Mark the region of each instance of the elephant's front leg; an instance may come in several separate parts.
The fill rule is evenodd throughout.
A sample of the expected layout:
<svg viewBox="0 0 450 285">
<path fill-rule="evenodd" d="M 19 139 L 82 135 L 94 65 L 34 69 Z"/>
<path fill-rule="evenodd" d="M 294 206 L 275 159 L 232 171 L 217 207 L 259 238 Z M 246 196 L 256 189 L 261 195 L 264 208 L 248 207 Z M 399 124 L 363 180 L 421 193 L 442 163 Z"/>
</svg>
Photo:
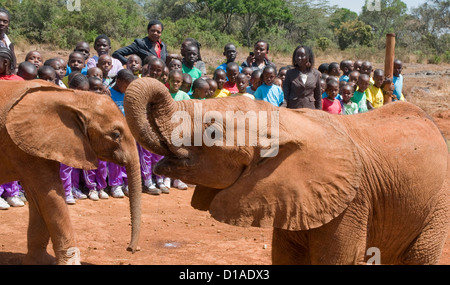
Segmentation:
<svg viewBox="0 0 450 285">
<path fill-rule="evenodd" d="M 48 261 L 48 256 L 46 249 L 50 237 L 52 241 L 57 264 L 80 264 L 79 250 L 76 248 L 75 237 L 70 218 L 68 209 L 64 199 L 64 192 L 59 173 L 59 163 L 51 161 L 47 161 L 34 168 L 22 181 L 25 190 L 31 198 L 30 207 L 30 216 L 28 232 L 28 252 L 25 261 L 31 263 L 35 263 Z"/>
</svg>

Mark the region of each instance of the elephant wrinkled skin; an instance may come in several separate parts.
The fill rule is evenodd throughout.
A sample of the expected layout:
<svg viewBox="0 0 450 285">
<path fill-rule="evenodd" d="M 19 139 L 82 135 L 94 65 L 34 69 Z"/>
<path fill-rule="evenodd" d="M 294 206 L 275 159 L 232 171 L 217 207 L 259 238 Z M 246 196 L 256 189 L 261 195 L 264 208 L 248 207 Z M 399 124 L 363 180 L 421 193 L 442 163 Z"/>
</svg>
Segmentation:
<svg viewBox="0 0 450 285">
<path fill-rule="evenodd" d="M 64 191 L 59 174 L 60 163 L 77 168 L 86 169 L 95 169 L 98 165 L 98 159 L 113 162 L 126 167 L 128 175 L 130 206 L 132 225 L 132 234 L 129 250 L 136 251 L 140 228 L 141 181 L 139 159 L 135 140 L 132 135 L 122 114 L 111 98 L 90 92 L 65 89 L 41 80 L 31 81 L 0 81 L 0 183 L 20 180 L 29 202 L 28 251 L 23 261 L 24 264 L 54 264 L 54 258 L 49 255 L 46 250 L 50 237 L 52 242 L 57 264 L 80 264 L 80 256 L 64 196 Z"/>
<path fill-rule="evenodd" d="M 197 209 L 210 211 L 211 215 L 219 221 L 239 226 L 273 227 L 272 260 L 274 264 L 364 264 L 371 260 L 373 249 L 379 249 L 378 262 L 385 264 L 437 264 L 449 229 L 450 212 L 449 189 L 442 187 L 446 175 L 448 150 L 444 139 L 437 127 L 423 111 L 412 104 L 404 102 L 391 103 L 371 112 L 351 116 L 332 115 L 322 111 L 305 109 L 295 110 L 275 107 L 266 102 L 252 100 L 244 97 L 197 100 L 173 101 L 166 88 L 157 81 L 147 77 L 133 82 L 127 89 L 124 102 L 126 117 L 132 133 L 140 144 L 149 150 L 165 156 L 156 166 L 156 173 L 179 179 L 197 185 L 191 203 Z M 235 113 L 240 112 L 244 114 L 259 113 L 259 128 L 250 127 L 250 118 L 245 127 L 247 138 L 245 145 L 237 145 L 236 134 L 242 131 L 242 125 L 228 128 L 234 120 L 225 120 L 228 112 Z M 214 137 L 234 137 L 234 144 L 196 144 L 195 124 L 199 125 L 204 138 L 208 136 L 206 130 L 218 130 Z M 263 157 L 261 151 L 267 149 L 267 144 L 249 142 L 250 136 L 270 132 L 270 138 L 278 136 L 278 149 L 275 156 Z M 277 126 L 265 122 L 276 122 L 273 117 L 279 117 Z"/>
</svg>

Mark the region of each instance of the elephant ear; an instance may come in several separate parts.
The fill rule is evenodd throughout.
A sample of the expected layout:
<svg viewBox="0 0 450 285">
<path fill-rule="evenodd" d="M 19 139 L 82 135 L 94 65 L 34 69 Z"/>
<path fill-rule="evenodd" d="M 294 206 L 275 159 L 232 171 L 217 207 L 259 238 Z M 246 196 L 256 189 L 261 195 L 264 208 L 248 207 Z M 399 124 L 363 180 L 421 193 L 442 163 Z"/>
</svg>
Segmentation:
<svg viewBox="0 0 450 285">
<path fill-rule="evenodd" d="M 7 130 L 13 142 L 22 150 L 31 155 L 60 162 L 66 165 L 82 169 L 95 169 L 98 165 L 97 157 L 90 144 L 87 133 L 87 118 L 83 113 L 76 105 L 77 99 L 74 91 L 66 89 L 46 86 L 47 87 L 37 87 L 26 90 L 24 95 L 14 104 L 7 114 L 6 123 Z"/>
<path fill-rule="evenodd" d="M 229 224 L 240 226 L 273 227 L 293 231 L 314 229 L 326 224 L 341 214 L 355 197 L 359 186 L 362 169 L 357 147 L 345 131 L 339 128 L 337 122 L 322 120 L 312 120 L 306 123 L 304 118 L 295 119 L 294 112 L 290 111 L 292 121 L 296 126 L 283 126 L 284 131 L 280 133 L 280 143 L 278 155 L 271 158 L 258 158 L 248 167 L 237 181 L 230 187 L 219 192 L 212 198 L 208 198 L 211 202 L 209 210 L 213 218 Z M 280 114 L 280 122 L 284 122 Z M 302 122 L 301 126 L 297 125 Z"/>
</svg>

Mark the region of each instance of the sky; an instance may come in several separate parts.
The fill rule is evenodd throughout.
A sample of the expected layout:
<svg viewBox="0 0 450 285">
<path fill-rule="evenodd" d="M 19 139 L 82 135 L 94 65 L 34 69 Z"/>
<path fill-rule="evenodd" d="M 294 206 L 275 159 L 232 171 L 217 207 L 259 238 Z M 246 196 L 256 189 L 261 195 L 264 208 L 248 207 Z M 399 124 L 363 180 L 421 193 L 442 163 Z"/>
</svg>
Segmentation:
<svg viewBox="0 0 450 285">
<path fill-rule="evenodd" d="M 361 11 L 366 2 L 366 0 L 329 0 L 330 5 L 336 5 L 341 8 L 346 8 L 351 10 L 359 14 Z M 426 0 L 401 0 L 407 5 L 408 9 L 415 8 L 422 4 L 426 2 Z"/>
</svg>

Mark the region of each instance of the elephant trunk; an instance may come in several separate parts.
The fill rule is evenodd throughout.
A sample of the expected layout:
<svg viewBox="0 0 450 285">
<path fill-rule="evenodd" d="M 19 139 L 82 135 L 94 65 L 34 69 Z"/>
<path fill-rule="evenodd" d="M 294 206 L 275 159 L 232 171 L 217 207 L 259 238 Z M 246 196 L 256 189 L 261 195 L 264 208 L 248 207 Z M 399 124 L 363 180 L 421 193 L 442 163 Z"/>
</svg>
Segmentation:
<svg viewBox="0 0 450 285">
<path fill-rule="evenodd" d="M 135 138 L 140 145 L 154 153 L 166 156 L 177 152 L 177 148 L 174 148 L 171 142 L 171 133 L 173 129 L 171 118 L 176 111 L 183 108 L 183 103 L 174 101 L 167 89 L 162 83 L 152 78 L 146 77 L 133 81 L 127 88 L 124 99 L 124 106 L 127 122 L 132 133 Z"/>
<path fill-rule="evenodd" d="M 126 169 L 128 181 L 129 197 L 130 208 L 131 218 L 131 240 L 127 250 L 133 252 L 133 253 L 139 250 L 138 246 L 138 242 L 140 234 L 141 220 L 141 197 L 142 189 L 139 160 L 136 147 L 135 154 L 132 161 L 126 165 Z"/>
</svg>

